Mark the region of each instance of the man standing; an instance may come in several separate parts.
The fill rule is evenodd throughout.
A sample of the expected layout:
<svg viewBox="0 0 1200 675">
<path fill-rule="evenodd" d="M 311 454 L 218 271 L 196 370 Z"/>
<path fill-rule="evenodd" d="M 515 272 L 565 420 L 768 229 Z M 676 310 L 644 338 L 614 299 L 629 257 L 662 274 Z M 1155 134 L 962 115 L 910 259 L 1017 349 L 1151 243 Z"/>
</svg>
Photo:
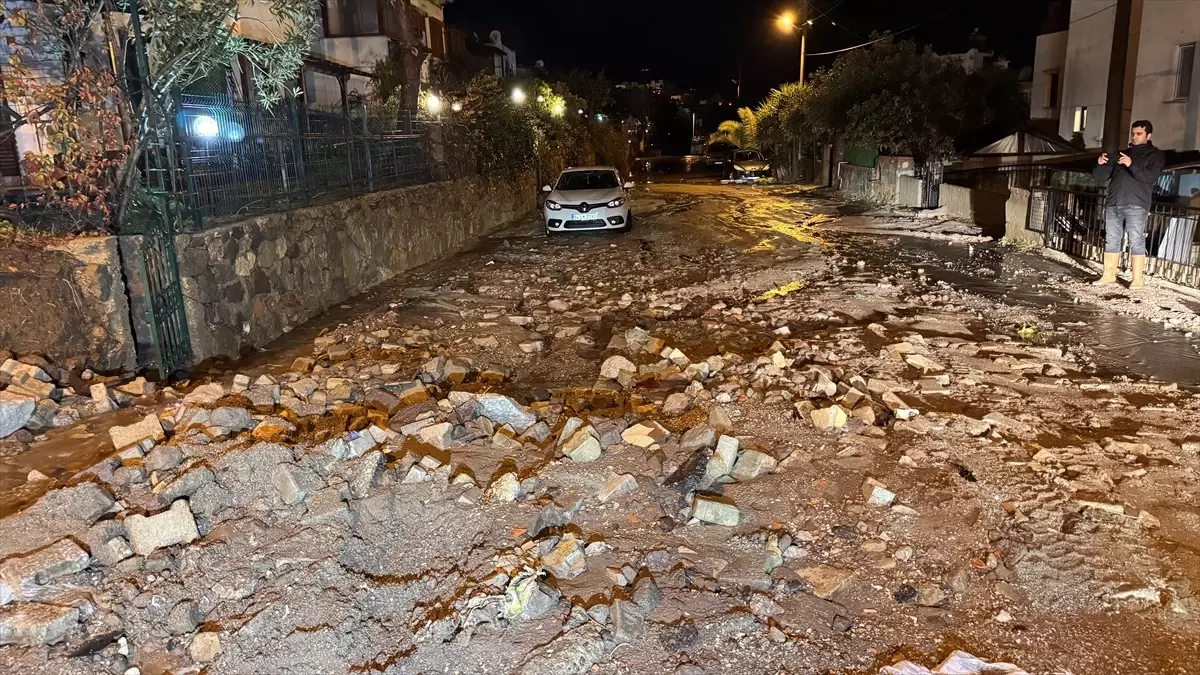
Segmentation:
<svg viewBox="0 0 1200 675">
<path fill-rule="evenodd" d="M 1105 152 L 1101 154 L 1092 173 L 1097 180 L 1111 179 L 1107 189 L 1105 214 L 1106 238 L 1103 275 L 1096 283 L 1101 285 L 1116 283 L 1123 238 L 1127 235 L 1130 249 L 1131 289 L 1142 288 L 1147 251 L 1146 246 L 1147 221 L 1153 188 L 1165 164 L 1164 154 L 1150 142 L 1154 126 L 1148 121 L 1139 119 L 1132 124 L 1130 146 L 1113 162 Z"/>
</svg>

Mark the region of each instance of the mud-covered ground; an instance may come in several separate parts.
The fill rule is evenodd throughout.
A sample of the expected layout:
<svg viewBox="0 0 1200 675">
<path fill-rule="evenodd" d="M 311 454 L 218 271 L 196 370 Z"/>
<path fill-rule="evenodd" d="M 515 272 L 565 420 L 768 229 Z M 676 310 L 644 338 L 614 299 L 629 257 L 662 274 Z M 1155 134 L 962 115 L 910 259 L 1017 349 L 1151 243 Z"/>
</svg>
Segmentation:
<svg viewBox="0 0 1200 675">
<path fill-rule="evenodd" d="M 871 673 L 904 658 L 931 666 L 956 649 L 1039 673 L 1194 673 L 1200 670 L 1200 524 L 1198 360 L 1186 327 L 1188 304 L 1164 292 L 1090 291 L 1078 269 L 980 240 L 967 225 L 887 218 L 796 188 L 692 184 L 640 186 L 632 235 L 546 237 L 534 222 L 515 226 L 446 261 L 403 275 L 300 329 L 235 371 L 145 398 L 116 423 L 145 425 L 127 433 L 99 417 L 7 459 L 10 473 L 36 469 L 48 478 L 13 487 L 5 503 L 22 509 L 0 521 L 0 578 L 14 597 L 0 611 L 0 642 L 3 672 L 280 673 Z M 1167 327 L 1137 318 L 1169 310 L 1179 319 Z M 100 460 L 126 441 L 141 444 Z"/>
</svg>

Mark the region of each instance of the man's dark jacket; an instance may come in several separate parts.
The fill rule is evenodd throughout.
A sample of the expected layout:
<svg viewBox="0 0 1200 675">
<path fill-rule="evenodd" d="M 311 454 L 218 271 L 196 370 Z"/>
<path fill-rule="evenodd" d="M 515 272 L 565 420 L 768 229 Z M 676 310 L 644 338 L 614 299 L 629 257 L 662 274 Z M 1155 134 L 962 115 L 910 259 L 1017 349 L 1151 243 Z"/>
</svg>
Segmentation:
<svg viewBox="0 0 1200 675">
<path fill-rule="evenodd" d="M 1132 145 L 1122 151 L 1133 160 L 1129 167 L 1118 164 L 1119 155 L 1110 155 L 1106 165 L 1097 164 L 1093 170 L 1093 176 L 1098 180 L 1112 179 L 1107 190 L 1106 206 L 1138 206 L 1146 209 L 1150 207 L 1153 188 L 1165 164 L 1165 155 L 1149 141 L 1141 145 Z"/>
</svg>

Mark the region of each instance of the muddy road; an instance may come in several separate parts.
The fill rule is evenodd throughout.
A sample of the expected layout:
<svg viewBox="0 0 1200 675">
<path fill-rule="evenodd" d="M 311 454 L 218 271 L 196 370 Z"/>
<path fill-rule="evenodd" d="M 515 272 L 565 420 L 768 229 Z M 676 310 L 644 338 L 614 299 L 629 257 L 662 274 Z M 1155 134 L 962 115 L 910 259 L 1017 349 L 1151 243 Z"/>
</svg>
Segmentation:
<svg viewBox="0 0 1200 675">
<path fill-rule="evenodd" d="M 1199 358 L 1183 329 L 1112 311 L 1140 303 L 1186 315 L 1186 301 L 1153 295 L 1107 299 L 1086 289 L 1084 271 L 982 240 L 970 226 L 894 217 L 791 186 L 724 186 L 699 180 L 638 186 L 632 234 L 546 237 L 536 222 L 516 224 L 452 258 L 403 274 L 296 330 L 265 351 L 112 415 L 93 418 L 3 460 L 5 518 L 0 521 L 0 595 L 0 671 L 145 673 L 873 673 L 904 658 L 931 667 L 956 649 L 1038 673 L 1195 673 L 1200 666 L 1200 483 Z"/>
</svg>

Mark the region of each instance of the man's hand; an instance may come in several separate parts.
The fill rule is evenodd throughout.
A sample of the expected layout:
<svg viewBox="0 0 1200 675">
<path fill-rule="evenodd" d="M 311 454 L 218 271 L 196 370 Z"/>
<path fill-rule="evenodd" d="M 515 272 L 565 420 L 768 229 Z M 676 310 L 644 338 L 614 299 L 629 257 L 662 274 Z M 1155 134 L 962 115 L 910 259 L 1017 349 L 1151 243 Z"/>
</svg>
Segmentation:
<svg viewBox="0 0 1200 675">
<path fill-rule="evenodd" d="M 1118 163 L 1124 166 L 1129 167 L 1132 163 L 1131 158 L 1122 152 L 1118 160 Z"/>
<path fill-rule="evenodd" d="M 1098 165 L 1106 165 L 1109 161 L 1107 153 L 1101 153 L 1098 159 Z"/>
</svg>

